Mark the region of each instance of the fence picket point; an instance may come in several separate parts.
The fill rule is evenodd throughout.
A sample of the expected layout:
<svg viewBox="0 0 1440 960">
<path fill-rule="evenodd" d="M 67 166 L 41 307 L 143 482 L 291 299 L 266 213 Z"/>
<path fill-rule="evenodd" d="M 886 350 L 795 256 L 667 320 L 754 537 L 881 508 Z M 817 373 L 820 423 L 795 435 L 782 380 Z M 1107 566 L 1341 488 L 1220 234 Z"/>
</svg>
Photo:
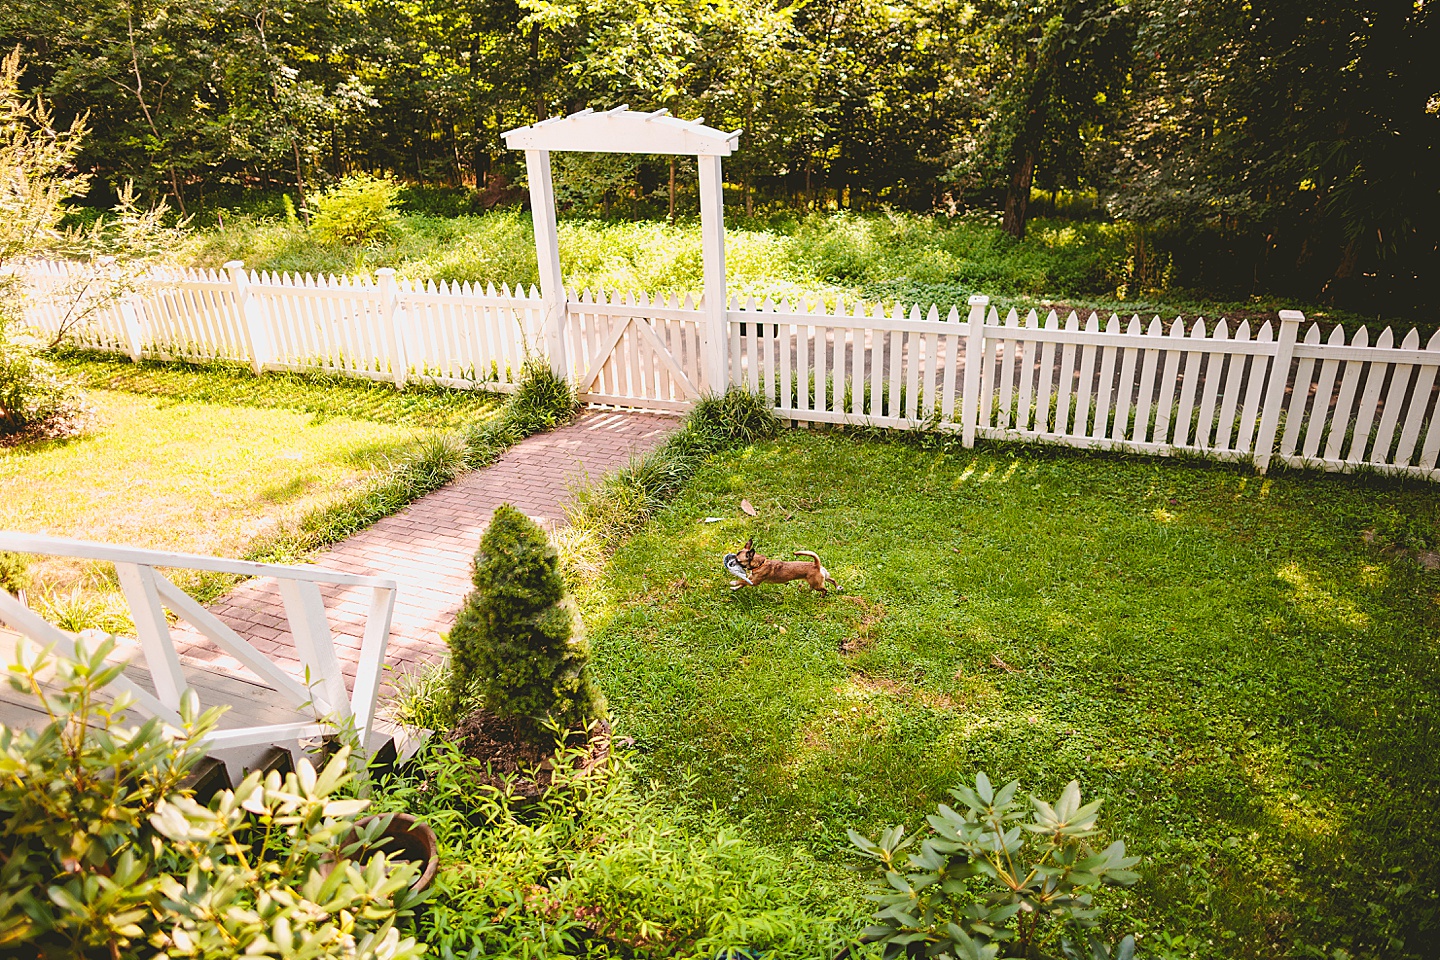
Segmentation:
<svg viewBox="0 0 1440 960">
<path fill-rule="evenodd" d="M 1305 437 L 1301 455 L 1308 460 L 1319 453 L 1321 440 L 1328 424 L 1332 432 L 1337 426 L 1343 431 L 1344 423 L 1331 417 L 1331 403 L 1339 362 L 1334 357 L 1323 361 L 1314 397 L 1314 403 L 1306 428 Z M 1345 334 L 1342 326 L 1336 325 L 1326 342 L 1332 346 L 1345 346 Z M 1341 413 L 1337 407 L 1335 414 Z"/>
<path fill-rule="evenodd" d="M 1061 357 L 1057 376 L 1056 413 L 1054 424 L 1054 432 L 1063 436 L 1070 433 L 1072 391 L 1074 387 L 1076 351 L 1076 343 L 1067 339 L 1061 350 Z M 1072 310 L 1064 322 L 1064 329 L 1072 333 L 1080 331 L 1080 323 L 1077 313 Z"/>
<path fill-rule="evenodd" d="M 1096 440 L 1104 440 L 1110 427 L 1110 408 L 1115 385 L 1115 362 L 1117 350 L 1113 345 L 1106 344 L 1099 347 L 1100 367 L 1095 388 L 1095 411 L 1090 427 L 1090 438 Z M 1108 336 L 1114 337 L 1120 335 L 1120 323 L 1117 315 L 1112 313 L 1105 325 L 1104 332 Z"/>
<path fill-rule="evenodd" d="M 1383 464 L 1390 462 L 1389 454 L 1401 410 L 1404 405 L 1414 365 L 1405 363 L 1391 365 L 1390 388 L 1384 400 L 1380 423 L 1370 457 L 1372 463 Z M 1400 346 L 1404 350 L 1417 350 L 1419 345 L 1419 333 L 1413 327 Z M 1394 462 L 1399 463 L 1398 455 Z"/>
<path fill-rule="evenodd" d="M 1222 317 L 1211 332 L 1212 349 L 1204 354 L 1204 383 L 1199 387 L 1201 400 L 1194 437 L 1194 445 L 1199 448 L 1206 449 L 1213 447 L 1212 439 L 1216 406 L 1219 401 L 1228 353 L 1214 349 L 1214 345 L 1229 339 L 1228 324 Z"/>
<path fill-rule="evenodd" d="M 1281 408 L 1285 398 L 1287 383 L 1299 326 L 1305 320 L 1301 311 L 1282 310 L 1280 314 L 1280 329 L 1267 380 L 1267 386 L 1261 418 L 1254 449 L 1254 461 L 1257 471 L 1266 474 L 1272 455 Z"/>
<path fill-rule="evenodd" d="M 1246 369 L 1247 355 L 1242 353 L 1228 353 L 1223 388 L 1223 396 L 1215 438 L 1215 449 L 1232 451 L 1232 438 L 1235 432 L 1235 419 Z M 1235 330 L 1233 340 L 1238 343 L 1248 343 L 1250 339 L 1250 325 L 1248 320 L 1241 320 Z"/>
<path fill-rule="evenodd" d="M 967 339 L 961 399 L 962 444 L 966 447 L 973 447 L 979 419 L 979 394 L 982 387 L 981 371 L 985 346 L 984 335 L 984 323 L 990 298 L 981 294 L 969 297 L 966 335 Z M 1032 310 L 1030 317 L 1035 317 Z"/>
</svg>

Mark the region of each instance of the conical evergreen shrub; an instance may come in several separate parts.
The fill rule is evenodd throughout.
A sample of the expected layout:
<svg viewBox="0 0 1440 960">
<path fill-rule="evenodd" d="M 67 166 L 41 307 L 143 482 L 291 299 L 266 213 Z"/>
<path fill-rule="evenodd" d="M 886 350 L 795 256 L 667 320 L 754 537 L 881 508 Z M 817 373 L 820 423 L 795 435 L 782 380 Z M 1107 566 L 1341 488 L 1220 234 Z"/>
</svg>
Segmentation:
<svg viewBox="0 0 1440 960">
<path fill-rule="evenodd" d="M 604 703 L 590 677 L 587 645 L 557 569 L 558 555 L 542 529 L 512 505 L 500 505 L 481 539 L 474 563 L 471 590 L 448 637 L 451 653 L 451 698 L 462 713 L 468 696 L 478 695 L 484 707 L 497 716 L 520 721 L 538 742 L 547 717 L 567 728 L 603 717 Z"/>
</svg>

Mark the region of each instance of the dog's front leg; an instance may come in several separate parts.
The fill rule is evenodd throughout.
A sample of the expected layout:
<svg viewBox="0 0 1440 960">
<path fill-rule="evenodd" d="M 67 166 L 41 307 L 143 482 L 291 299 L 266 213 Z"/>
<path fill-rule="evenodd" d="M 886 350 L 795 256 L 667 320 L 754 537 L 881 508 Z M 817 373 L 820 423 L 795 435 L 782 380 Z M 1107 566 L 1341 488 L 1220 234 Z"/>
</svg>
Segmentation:
<svg viewBox="0 0 1440 960">
<path fill-rule="evenodd" d="M 733 591 L 738 590 L 750 584 L 740 580 L 733 580 L 730 585 L 730 590 Z"/>
</svg>

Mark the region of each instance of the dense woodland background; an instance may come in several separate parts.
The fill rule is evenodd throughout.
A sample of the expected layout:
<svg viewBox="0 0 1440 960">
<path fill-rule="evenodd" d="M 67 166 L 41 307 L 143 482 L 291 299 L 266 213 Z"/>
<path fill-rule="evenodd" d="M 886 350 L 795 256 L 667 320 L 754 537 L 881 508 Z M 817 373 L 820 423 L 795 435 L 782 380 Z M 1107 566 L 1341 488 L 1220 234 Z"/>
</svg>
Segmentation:
<svg viewBox="0 0 1440 960">
<path fill-rule="evenodd" d="M 1147 285 L 1204 288 L 1220 298 L 1278 294 L 1373 313 L 1417 314 L 1440 303 L 1433 271 L 1440 246 L 1440 84 L 1432 3 L 1335 0 L 974 0 L 322 0 L 16 0 L 0 8 L 0 42 L 25 48 L 26 84 L 52 101 L 60 121 L 87 112 L 91 129 L 80 166 L 96 174 L 90 202 L 106 206 L 126 179 L 205 225 L 218 207 L 285 190 L 298 198 L 350 171 L 388 172 L 410 183 L 451 188 L 414 193 L 435 214 L 474 212 L 522 201 L 523 171 L 499 139 L 505 129 L 584 107 L 665 108 L 746 134 L 725 169 L 735 213 L 878 208 L 944 213 L 979 207 L 1003 212 L 1003 230 L 1019 239 L 1033 214 L 1115 219 L 1130 226 L 1133 273 Z M 606 216 L 685 216 L 694 206 L 693 171 L 684 162 L 619 156 L 565 158 L 556 188 L 573 213 Z"/>
</svg>

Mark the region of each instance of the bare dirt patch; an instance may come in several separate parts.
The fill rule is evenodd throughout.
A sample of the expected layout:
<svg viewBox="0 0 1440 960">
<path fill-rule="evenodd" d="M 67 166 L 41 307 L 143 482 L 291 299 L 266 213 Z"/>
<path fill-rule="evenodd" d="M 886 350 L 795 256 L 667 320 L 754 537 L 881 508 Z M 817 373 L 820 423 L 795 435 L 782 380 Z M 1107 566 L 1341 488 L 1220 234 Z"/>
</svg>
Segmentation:
<svg viewBox="0 0 1440 960">
<path fill-rule="evenodd" d="M 853 654 L 868 647 L 873 641 L 873 628 L 884 618 L 886 610 L 883 604 L 872 602 L 855 595 L 844 595 L 843 599 L 859 607 L 863 614 L 854 634 L 840 645 L 840 652 L 844 654 Z"/>
<path fill-rule="evenodd" d="M 514 718 L 500 717 L 483 709 L 472 712 L 451 730 L 447 737 L 465 754 L 484 766 L 484 773 L 476 773 L 481 783 L 526 799 L 538 798 L 553 781 L 557 746 L 548 740 L 538 741 L 529 736 L 525 726 Z M 585 772 L 603 765 L 610 755 L 611 735 L 609 723 L 597 721 L 587 735 L 576 730 L 562 745 L 569 750 L 585 749 L 576 761 L 578 771 Z"/>
</svg>

